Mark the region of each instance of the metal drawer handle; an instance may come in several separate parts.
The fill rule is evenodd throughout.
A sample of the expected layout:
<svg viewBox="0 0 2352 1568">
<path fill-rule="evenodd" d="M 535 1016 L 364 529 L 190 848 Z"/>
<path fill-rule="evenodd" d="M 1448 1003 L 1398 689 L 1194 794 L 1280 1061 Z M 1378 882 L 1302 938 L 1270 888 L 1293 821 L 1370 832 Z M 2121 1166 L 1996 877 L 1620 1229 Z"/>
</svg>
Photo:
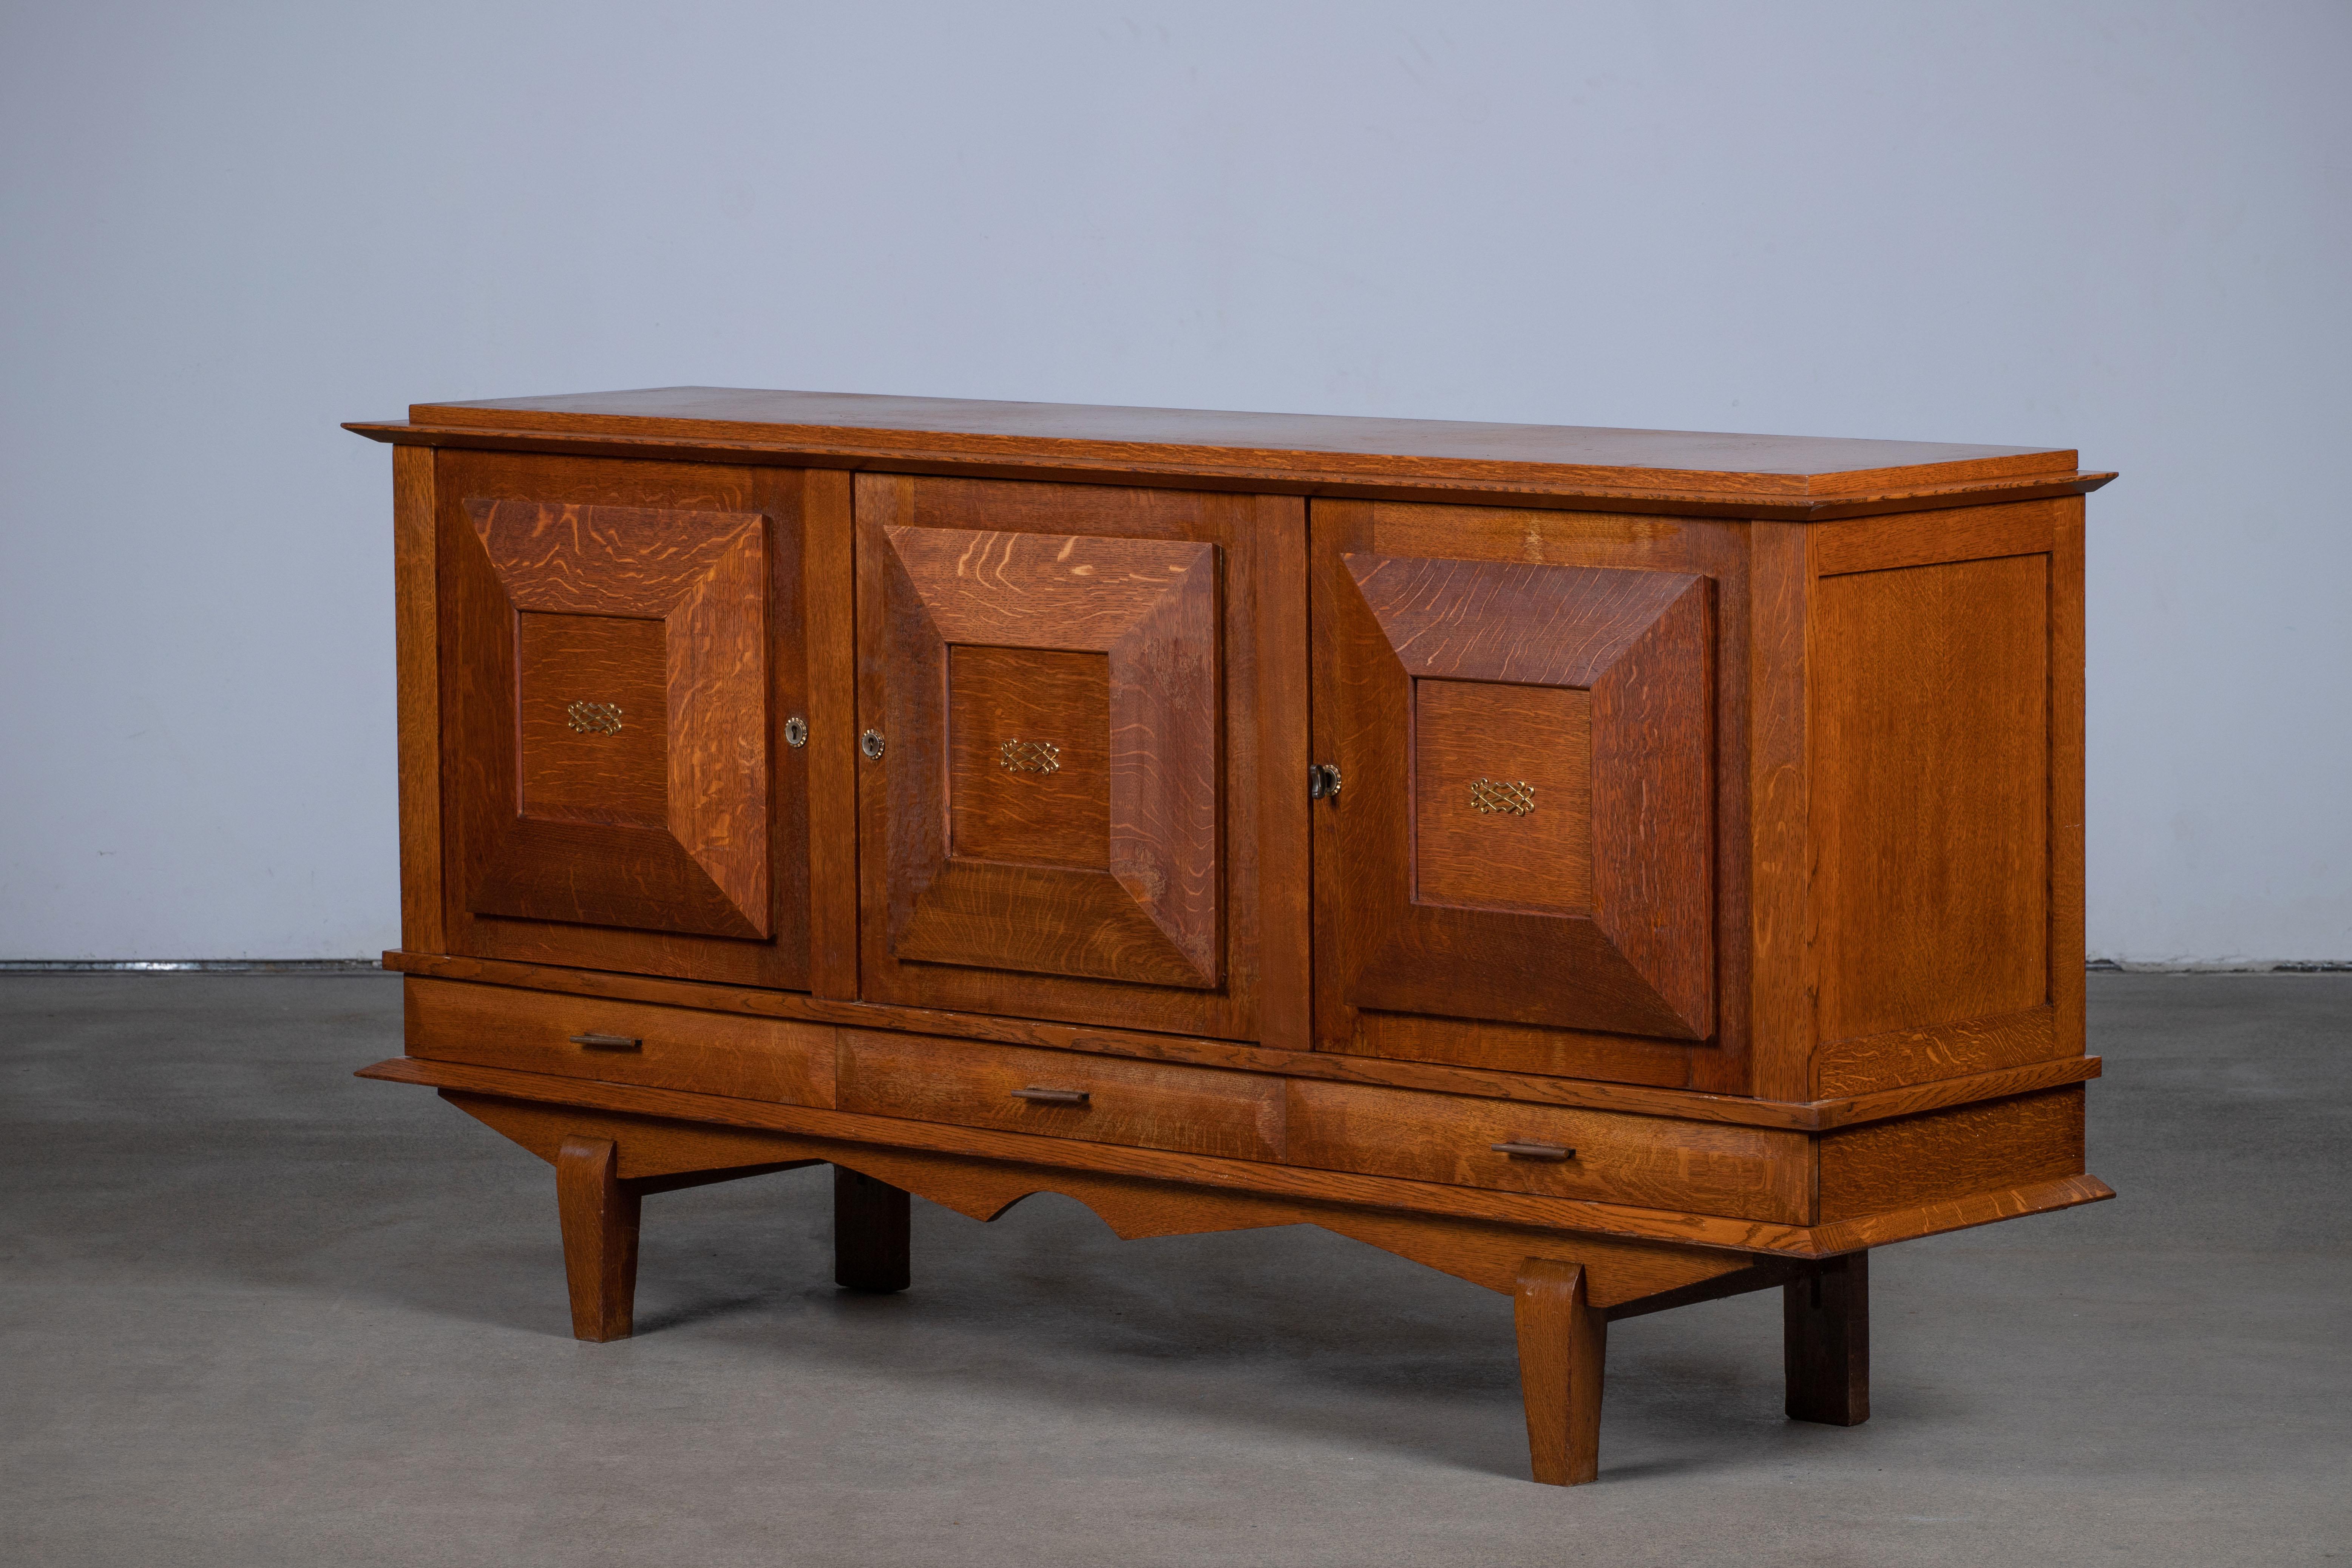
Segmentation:
<svg viewBox="0 0 2352 1568">
<path fill-rule="evenodd" d="M 642 1050 L 643 1042 L 641 1038 L 595 1033 L 587 1033 L 570 1037 L 571 1043 L 591 1049 L 623 1051 Z"/>
<path fill-rule="evenodd" d="M 1507 1142 L 1490 1144 L 1492 1150 L 1512 1158 L 1522 1158 L 1552 1161 L 1563 1161 L 1574 1158 L 1575 1149 L 1554 1144 L 1520 1142 Z"/>
<path fill-rule="evenodd" d="M 1012 1098 L 1037 1104 L 1085 1107 L 1089 1106 L 1090 1095 L 1087 1091 L 1033 1087 L 1027 1087 L 1012 1091 Z"/>
</svg>

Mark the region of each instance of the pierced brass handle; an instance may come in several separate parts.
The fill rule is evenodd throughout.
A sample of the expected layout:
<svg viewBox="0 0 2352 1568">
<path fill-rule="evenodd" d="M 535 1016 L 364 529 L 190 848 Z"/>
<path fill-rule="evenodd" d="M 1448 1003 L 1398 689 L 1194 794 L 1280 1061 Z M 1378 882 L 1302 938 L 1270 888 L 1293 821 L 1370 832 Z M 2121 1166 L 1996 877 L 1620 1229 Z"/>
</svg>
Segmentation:
<svg viewBox="0 0 2352 1568">
<path fill-rule="evenodd" d="M 1028 1087 L 1012 1091 L 1012 1098 L 1036 1104 L 1084 1107 L 1089 1106 L 1090 1097 L 1088 1091 L 1032 1087 Z"/>
<path fill-rule="evenodd" d="M 1480 814 L 1496 814 L 1521 816 L 1531 814 L 1535 808 L 1534 787 L 1525 781 L 1499 781 L 1481 776 L 1469 785 L 1469 797 L 1472 804 Z"/>
<path fill-rule="evenodd" d="M 634 1051 L 642 1049 L 642 1038 L 596 1033 L 587 1033 L 570 1037 L 571 1042 L 585 1048 L 619 1051 Z"/>
<path fill-rule="evenodd" d="M 623 727 L 623 710 L 618 705 L 583 700 L 575 700 L 565 709 L 570 728 L 575 731 L 585 733 L 617 734 Z"/>
<path fill-rule="evenodd" d="M 1510 1157 L 1552 1161 L 1564 1161 L 1575 1157 L 1575 1149 L 1554 1144 L 1520 1142 L 1507 1142 L 1490 1144 L 1492 1150 Z"/>
<path fill-rule="evenodd" d="M 1000 747 L 1000 763 L 1003 770 L 1015 773 L 1051 773 L 1059 770 L 1060 748 L 1053 742 L 1042 741 L 1024 741 L 1016 737 L 1003 741 Z"/>
</svg>

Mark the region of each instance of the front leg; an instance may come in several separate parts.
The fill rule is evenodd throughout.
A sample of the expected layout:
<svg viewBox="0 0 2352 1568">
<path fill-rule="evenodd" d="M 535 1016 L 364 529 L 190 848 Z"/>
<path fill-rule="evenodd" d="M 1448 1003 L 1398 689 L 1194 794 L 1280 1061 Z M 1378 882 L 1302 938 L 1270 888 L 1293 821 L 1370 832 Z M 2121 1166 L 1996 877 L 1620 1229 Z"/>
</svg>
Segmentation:
<svg viewBox="0 0 2352 1568">
<path fill-rule="evenodd" d="M 1517 1273 L 1515 1310 L 1533 1479 L 1539 1483 L 1567 1486 L 1590 1482 L 1597 1478 L 1599 1429 L 1605 1352 L 1606 1317 L 1590 1304 L 1584 1271 L 1580 1265 L 1531 1258 L 1522 1263 Z"/>
<path fill-rule="evenodd" d="M 574 1334 L 578 1340 L 599 1343 L 631 1336 L 642 1194 L 618 1178 L 618 1151 L 611 1140 L 572 1135 L 564 1137 L 555 1161 L 561 1223 Z"/>
</svg>

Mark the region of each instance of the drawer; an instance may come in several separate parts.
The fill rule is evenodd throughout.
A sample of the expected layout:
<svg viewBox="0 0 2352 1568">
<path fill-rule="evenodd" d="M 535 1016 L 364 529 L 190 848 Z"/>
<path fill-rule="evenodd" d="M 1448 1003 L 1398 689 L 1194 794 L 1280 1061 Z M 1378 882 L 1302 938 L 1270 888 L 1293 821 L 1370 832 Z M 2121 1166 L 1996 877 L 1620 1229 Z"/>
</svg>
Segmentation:
<svg viewBox="0 0 2352 1568">
<path fill-rule="evenodd" d="M 1290 1163 L 1444 1184 L 1791 1224 L 1810 1224 L 1810 1149 L 1802 1133 L 1326 1082 L 1290 1080 L 1287 1090 L 1287 1146 Z M 1573 1151 L 1568 1159 L 1496 1152 L 1499 1143 L 1519 1143 Z"/>
<path fill-rule="evenodd" d="M 1281 1080 L 1262 1075 L 935 1038 L 844 1030 L 839 1061 L 838 1108 L 850 1111 L 1255 1161 L 1279 1161 L 1283 1150 Z M 1085 1097 L 1077 1104 L 1034 1097 L 1034 1091 Z"/>
<path fill-rule="evenodd" d="M 406 983 L 405 1050 L 412 1057 L 786 1103 L 828 1106 L 833 1103 L 834 1026 L 443 980 L 411 977 Z M 580 1044 L 575 1037 L 604 1037 L 615 1045 Z"/>
</svg>

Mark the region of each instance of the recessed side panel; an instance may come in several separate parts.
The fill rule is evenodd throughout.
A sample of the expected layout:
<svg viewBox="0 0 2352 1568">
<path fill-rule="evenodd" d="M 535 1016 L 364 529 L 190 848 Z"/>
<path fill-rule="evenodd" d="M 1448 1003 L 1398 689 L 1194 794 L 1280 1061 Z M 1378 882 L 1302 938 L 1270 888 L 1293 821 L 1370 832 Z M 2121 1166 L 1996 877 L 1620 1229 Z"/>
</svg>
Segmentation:
<svg viewBox="0 0 2352 1568">
<path fill-rule="evenodd" d="M 1821 849 L 1822 1036 L 1825 1042 L 2023 1013 L 2049 1004 L 2050 557 L 2036 553 L 1832 575 L 1816 584 L 1812 658 L 1817 766 L 1813 795 Z"/>
</svg>

